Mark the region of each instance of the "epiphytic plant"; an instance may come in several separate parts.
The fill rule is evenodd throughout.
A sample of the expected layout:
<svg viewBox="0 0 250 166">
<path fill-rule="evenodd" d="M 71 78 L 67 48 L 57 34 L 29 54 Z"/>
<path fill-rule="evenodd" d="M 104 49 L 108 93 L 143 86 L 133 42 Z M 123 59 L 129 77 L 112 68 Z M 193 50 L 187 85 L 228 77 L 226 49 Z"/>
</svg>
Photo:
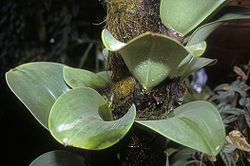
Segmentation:
<svg viewBox="0 0 250 166">
<path fill-rule="evenodd" d="M 108 91 L 109 79 L 110 71 L 96 74 L 86 70 L 73 68 L 65 65 L 55 63 L 43 62 L 35 62 L 22 65 L 15 68 L 6 73 L 6 79 L 10 88 L 15 94 L 19 98 L 35 117 L 52 135 L 57 141 L 67 146 L 71 146 L 85 149 L 96 150 L 104 149 L 115 144 L 125 136 L 134 123 L 139 124 L 158 133 L 166 138 L 199 151 L 212 155 L 217 155 L 222 148 L 225 140 L 225 131 L 223 123 L 219 114 L 215 106 L 205 101 L 199 101 L 187 103 L 172 110 L 165 110 L 165 114 L 157 120 L 146 120 L 136 119 L 136 107 L 133 103 L 131 107 L 121 119 L 114 120 L 110 107 L 112 104 L 112 92 Z M 102 37 L 104 45 L 108 51 L 119 52 L 132 75 L 136 78 L 143 88 L 142 93 L 147 93 L 166 79 L 175 79 L 182 80 L 195 71 L 214 62 L 215 60 L 199 57 L 205 52 L 206 44 L 205 40 L 211 32 L 224 22 L 229 20 L 250 18 L 250 9 L 240 7 L 228 8 L 222 8 L 230 1 L 224 0 L 185 0 L 181 1 L 169 0 L 162 0 L 160 7 L 160 16 L 162 21 L 167 28 L 171 29 L 173 35 L 179 36 L 179 41 L 163 34 L 148 32 L 138 36 L 127 43 L 120 42 L 114 38 L 108 30 L 103 30 Z M 209 19 L 213 21 L 208 23 Z"/>
</svg>

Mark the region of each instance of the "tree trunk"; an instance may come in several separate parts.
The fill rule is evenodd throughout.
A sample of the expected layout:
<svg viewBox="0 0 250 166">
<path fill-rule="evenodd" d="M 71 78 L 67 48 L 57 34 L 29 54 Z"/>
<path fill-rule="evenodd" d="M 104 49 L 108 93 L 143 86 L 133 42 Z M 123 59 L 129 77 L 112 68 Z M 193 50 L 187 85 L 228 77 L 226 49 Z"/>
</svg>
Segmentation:
<svg viewBox="0 0 250 166">
<path fill-rule="evenodd" d="M 182 103 L 183 97 L 186 91 L 185 83 L 180 83 L 178 79 L 173 80 L 167 79 L 148 93 L 142 93 L 143 89 L 136 79 L 132 76 L 125 64 L 121 56 L 117 53 L 109 53 L 108 62 L 108 68 L 111 69 L 113 74 L 111 80 L 111 90 L 114 95 L 112 110 L 114 115 L 114 119 L 118 119 L 124 115 L 133 103 L 136 105 L 137 111 L 136 119 L 157 119 L 163 115 L 167 111 L 174 108 Z M 160 8 L 160 0 L 106 0 L 107 12 L 106 23 L 106 27 L 112 34 L 115 38 L 121 41 L 126 42 L 143 33 L 149 31 L 168 35 L 178 40 L 182 40 L 173 31 L 169 30 L 161 23 L 159 10 Z M 132 129 L 127 142 L 128 144 L 120 153 L 121 160 L 123 160 L 123 166 L 162 166 L 166 165 L 165 142 L 166 139 L 158 134 L 141 129 L 141 127 L 136 124 Z"/>
</svg>

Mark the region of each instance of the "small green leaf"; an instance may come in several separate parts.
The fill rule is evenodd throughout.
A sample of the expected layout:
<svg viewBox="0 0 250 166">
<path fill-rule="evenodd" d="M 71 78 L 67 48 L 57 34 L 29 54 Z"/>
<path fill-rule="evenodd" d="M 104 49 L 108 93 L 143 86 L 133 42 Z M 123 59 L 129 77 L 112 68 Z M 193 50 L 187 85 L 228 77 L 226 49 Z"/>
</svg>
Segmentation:
<svg viewBox="0 0 250 166">
<path fill-rule="evenodd" d="M 187 46 L 186 48 L 192 56 L 196 57 L 200 57 L 205 52 L 206 48 L 207 45 L 205 41 L 201 41 L 203 42 L 193 45 Z"/>
<path fill-rule="evenodd" d="M 75 68 L 67 66 L 64 66 L 63 71 L 63 75 L 64 79 L 69 86 L 73 88 L 82 87 L 100 88 L 103 88 L 107 86 L 107 82 L 101 77 L 94 73 L 83 69 Z"/>
<path fill-rule="evenodd" d="M 216 60 L 207 58 L 201 58 L 200 56 L 205 52 L 206 48 L 206 43 L 205 41 L 201 41 L 203 42 L 194 45 L 188 46 L 185 48 L 189 51 L 189 55 L 184 58 L 181 62 L 178 67 L 175 71 L 171 73 L 170 78 L 181 77 L 179 78 L 184 79 L 190 75 L 194 72 L 208 65 L 210 65 L 216 62 Z"/>
<path fill-rule="evenodd" d="M 63 144 L 75 147 L 86 149 L 97 150 L 106 148 L 112 146 L 124 137 L 131 127 L 134 121 L 136 112 L 134 104 L 127 113 L 121 119 L 113 121 L 104 121 L 101 117 L 105 116 L 105 120 L 110 118 L 106 116 L 110 114 L 103 113 L 103 111 L 110 111 L 110 109 L 104 109 L 103 105 L 107 104 L 103 97 L 99 95 L 96 91 L 90 88 L 84 87 L 79 87 L 81 88 L 76 88 L 69 91 L 60 97 L 53 106 L 49 118 L 49 128 L 51 133 L 57 141 Z M 101 111 L 98 109 L 102 109 Z"/>
<path fill-rule="evenodd" d="M 111 77 L 112 75 L 112 71 L 101 71 L 103 72 L 98 72 L 97 75 L 103 78 L 106 82 L 110 82 Z"/>
<path fill-rule="evenodd" d="M 105 105 L 101 105 L 98 109 L 98 112 L 101 118 L 105 121 L 112 121 L 113 119 L 113 117 L 111 109 L 110 109 L 108 104 L 103 104 Z"/>
<path fill-rule="evenodd" d="M 125 44 L 118 41 L 113 37 L 109 31 L 103 29 L 102 38 L 105 46 L 111 51 L 118 51 L 122 56 L 131 73 L 135 76 L 145 89 L 149 89 L 157 85 L 162 81 L 168 77 L 173 78 L 179 77 L 183 79 L 190 75 L 192 73 L 207 65 L 214 63 L 216 61 L 206 58 L 199 58 L 205 52 L 206 48 L 206 43 L 207 42 L 203 41 L 197 44 L 184 47 L 178 42 L 166 36 L 158 34 L 150 33 L 146 33 L 139 36 Z M 118 44 L 115 46 L 112 44 Z"/>
<path fill-rule="evenodd" d="M 224 125 L 221 118 L 219 113 L 214 105 L 205 101 L 194 101 L 196 102 L 191 102 L 183 105 L 179 107 L 174 110 L 175 117 L 167 119 L 161 120 L 140 121 L 136 121 L 136 122 L 145 126 L 151 129 L 169 139 L 176 142 L 199 151 L 212 155 L 217 155 L 220 151 L 224 144 L 225 138 L 225 132 Z"/>
<path fill-rule="evenodd" d="M 69 152 L 63 151 L 52 151 L 44 154 L 35 159 L 29 166 L 86 166 L 85 161 L 85 159 L 79 156 Z"/>
<path fill-rule="evenodd" d="M 175 71 L 181 62 L 188 54 L 188 52 L 184 46 L 183 46 L 177 41 L 167 36 L 159 34 L 147 32 L 133 39 L 127 43 L 122 43 L 116 40 L 111 34 L 108 30 L 104 29 L 102 33 L 102 39 L 105 46 L 110 51 L 118 51 L 121 55 L 131 73 L 135 76 L 145 89 L 149 89 L 157 85 L 162 81 L 168 77 L 171 73 Z"/>
<path fill-rule="evenodd" d="M 108 65 L 108 58 L 109 52 L 107 48 L 104 48 L 102 52 L 104 59 L 104 64 L 105 68 L 109 68 L 107 67 Z"/>
<path fill-rule="evenodd" d="M 173 30 L 184 36 L 193 30 L 206 19 L 210 16 L 217 12 L 218 10 L 219 9 L 226 5 L 231 0 L 183 0 L 179 1 L 175 0 L 161 0 L 160 9 L 160 15 L 161 19 L 164 24 L 164 25 Z"/>
<path fill-rule="evenodd" d="M 217 20 L 207 24 L 201 26 L 194 31 L 188 41 L 187 45 L 193 45 L 199 43 L 203 41 L 217 28 L 225 22 L 227 21 L 241 19 L 250 19 L 250 8 L 241 7 L 237 6 L 229 6 L 231 7 L 226 7 L 221 10 L 218 14 L 220 16 Z"/>
<path fill-rule="evenodd" d="M 180 150 L 175 154 L 174 153 L 174 157 L 172 159 L 174 162 L 170 165 L 173 166 L 185 166 L 185 163 L 192 158 L 192 154 L 194 153 L 194 150 L 189 148 L 185 148 Z"/>
<path fill-rule="evenodd" d="M 102 32 L 102 39 L 103 43 L 108 50 L 111 51 L 117 51 L 126 45 L 126 44 L 119 41 L 114 38 L 110 32 L 106 29 L 105 28 Z"/>
<path fill-rule="evenodd" d="M 196 58 L 198 57 L 193 57 L 189 63 L 189 64 L 185 70 L 184 74 L 181 75 L 181 79 L 184 79 L 190 75 L 194 72 L 208 65 L 212 65 L 216 63 L 217 61 L 216 59 L 212 59 L 200 57 Z"/>
<path fill-rule="evenodd" d="M 32 114 L 44 127 L 48 129 L 48 118 L 50 110 L 52 106 L 58 97 L 69 90 L 69 88 L 66 84 L 63 79 L 63 65 L 55 63 L 43 62 L 36 62 L 24 64 L 13 69 L 6 73 L 6 80 L 9 87 L 12 91 L 22 102 L 28 109 Z"/>
</svg>

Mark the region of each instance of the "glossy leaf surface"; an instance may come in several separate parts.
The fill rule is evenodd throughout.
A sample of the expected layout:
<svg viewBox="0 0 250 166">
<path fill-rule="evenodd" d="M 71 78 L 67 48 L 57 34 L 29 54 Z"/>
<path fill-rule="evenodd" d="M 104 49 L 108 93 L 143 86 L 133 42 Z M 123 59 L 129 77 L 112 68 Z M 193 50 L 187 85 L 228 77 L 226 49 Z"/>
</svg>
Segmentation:
<svg viewBox="0 0 250 166">
<path fill-rule="evenodd" d="M 78 68 L 68 67 L 70 66 L 64 66 L 63 71 L 63 75 L 64 79 L 69 86 L 73 88 L 80 87 L 84 87 L 99 88 L 103 88 L 107 86 L 107 82 L 101 77 L 94 73 L 87 70 L 82 69 Z"/>
<path fill-rule="evenodd" d="M 179 1 L 175 0 L 161 0 L 160 11 L 160 15 L 161 19 L 164 24 L 164 25 L 173 30 L 184 36 L 193 30 L 207 18 L 229 2 L 229 0 L 183 0 Z"/>
<path fill-rule="evenodd" d="M 174 112 L 175 116 L 172 118 L 161 120 L 140 121 L 136 121 L 136 122 L 145 126 L 151 129 L 169 139 L 176 142 L 199 151 L 212 155 L 217 155 L 223 146 L 225 139 L 225 132 L 224 125 L 218 112 L 215 106 L 205 101 L 194 101 L 196 102 L 191 102 L 183 105 L 175 109 Z"/>
<path fill-rule="evenodd" d="M 110 82 L 111 77 L 112 75 L 112 71 L 100 71 L 102 72 L 98 72 L 97 75 L 103 78 L 106 82 Z"/>
<path fill-rule="evenodd" d="M 185 70 L 184 75 L 183 73 L 180 77 L 182 78 L 180 79 L 184 79 L 190 75 L 194 72 L 195 72 L 200 69 L 208 65 L 211 65 L 217 62 L 217 60 L 216 59 L 212 59 L 200 57 L 199 58 L 195 57 L 192 57 L 190 61 Z"/>
<path fill-rule="evenodd" d="M 121 119 L 113 121 L 105 121 L 102 119 L 109 119 L 107 111 L 111 111 L 107 108 L 107 104 L 103 97 L 99 95 L 96 91 L 90 88 L 80 87 L 81 88 L 76 88 L 69 91 L 60 97 L 53 106 L 49 118 L 49 128 L 51 133 L 55 138 L 56 140 L 65 145 L 94 150 L 103 149 L 111 146 L 116 143 L 125 136 L 131 127 L 134 121 L 136 112 L 134 104 L 127 113 Z"/>
<path fill-rule="evenodd" d="M 205 41 L 202 41 L 202 42 L 192 45 L 186 46 L 186 48 L 193 57 L 200 57 L 205 52 L 207 45 Z"/>
<path fill-rule="evenodd" d="M 175 72 L 174 71 L 170 77 L 172 79 L 177 77 L 181 78 L 181 80 L 185 79 L 187 77 L 198 70 L 208 65 L 216 63 L 216 60 L 214 59 L 205 58 L 199 57 L 195 57 L 190 54 L 181 62 L 181 63 L 178 67 Z"/>
<path fill-rule="evenodd" d="M 145 89 L 149 88 L 149 89 L 157 85 L 162 81 L 168 77 L 173 72 L 174 72 L 181 62 L 188 54 L 188 52 L 185 47 L 175 40 L 168 37 L 164 35 L 153 33 L 148 32 L 141 35 L 133 39 L 127 43 L 122 43 L 118 41 L 113 37 L 109 31 L 103 29 L 102 35 L 102 39 L 105 47 L 111 51 L 118 51 L 121 55 L 131 73 L 135 76 Z"/>
<path fill-rule="evenodd" d="M 52 151 L 44 154 L 35 159 L 29 166 L 86 166 L 84 158 L 81 157 L 69 152 L 63 151 Z"/>
<path fill-rule="evenodd" d="M 179 65 L 177 69 L 173 72 L 171 74 L 170 78 L 174 78 L 179 77 L 182 79 L 186 78 L 188 76 L 193 72 L 194 72 L 207 65 L 215 61 L 207 58 L 200 58 L 201 55 L 205 52 L 206 48 L 206 42 L 204 41 L 202 42 L 194 45 L 188 46 L 186 48 L 190 54 L 184 58 Z"/>
<path fill-rule="evenodd" d="M 13 69 L 6 73 L 6 79 L 8 85 L 12 91 L 22 102 L 29 110 L 38 121 L 46 128 L 48 128 L 48 118 L 50 110 L 56 99 L 61 95 L 69 90 L 69 88 L 66 84 L 63 79 L 63 65 L 55 63 L 43 62 L 36 62 L 32 63 L 29 63 L 21 65 Z"/>
<path fill-rule="evenodd" d="M 192 34 L 188 41 L 187 45 L 193 45 L 201 42 L 207 39 L 208 36 L 217 28 L 225 22 L 232 20 L 245 19 L 250 19 L 250 8 L 241 7 L 237 6 L 229 6 L 231 7 L 226 7 L 224 8 L 219 12 L 217 17 L 219 17 L 217 20 L 207 24 L 203 25 L 195 30 Z"/>
</svg>

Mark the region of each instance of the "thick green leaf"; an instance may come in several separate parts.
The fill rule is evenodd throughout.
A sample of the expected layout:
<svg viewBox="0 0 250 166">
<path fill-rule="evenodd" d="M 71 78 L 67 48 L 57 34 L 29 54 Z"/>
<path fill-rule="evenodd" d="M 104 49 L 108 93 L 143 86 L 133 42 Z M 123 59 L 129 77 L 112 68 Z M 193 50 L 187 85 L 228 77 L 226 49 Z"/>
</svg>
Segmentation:
<svg viewBox="0 0 250 166">
<path fill-rule="evenodd" d="M 227 4 L 230 0 L 178 0 L 161 0 L 160 11 L 160 15 L 161 19 L 164 24 L 164 25 L 173 30 L 184 36 L 193 30 L 206 19 L 210 16 L 215 13 L 222 7 Z"/>
<path fill-rule="evenodd" d="M 199 43 L 198 44 L 186 46 L 186 48 L 192 56 L 196 57 L 200 57 L 205 52 L 207 45 L 205 41 L 203 41 Z"/>
<path fill-rule="evenodd" d="M 100 71 L 102 72 L 98 72 L 97 75 L 103 78 L 106 82 L 110 82 L 111 77 L 112 75 L 112 71 Z"/>
<path fill-rule="evenodd" d="M 212 59 L 199 57 L 200 58 L 194 57 L 193 57 L 189 63 L 189 64 L 185 70 L 184 74 L 181 75 L 181 79 L 184 79 L 190 75 L 194 72 L 208 65 L 211 65 L 217 62 L 217 60 L 216 59 Z"/>
<path fill-rule="evenodd" d="M 103 97 L 99 95 L 96 91 L 90 88 L 84 87 L 80 87 L 71 90 L 59 97 L 55 104 L 53 106 L 49 118 L 49 128 L 51 133 L 55 138 L 58 141 L 63 144 L 76 147 L 95 150 L 102 149 L 109 147 L 116 143 L 125 136 L 131 127 L 134 121 L 136 112 L 135 111 L 135 106 L 133 105 L 128 112 L 121 119 L 113 121 L 103 121 L 105 115 L 108 115 L 102 111 L 111 111 L 108 109 L 103 109 L 107 103 L 106 102 Z"/>
<path fill-rule="evenodd" d="M 206 43 L 205 41 L 201 41 L 203 42 L 194 45 L 188 46 L 186 47 L 189 52 L 189 55 L 184 58 L 179 65 L 175 72 L 172 72 L 170 78 L 181 77 L 179 78 L 184 79 L 190 75 L 191 73 L 196 71 L 203 67 L 204 67 L 215 62 L 217 60 L 214 60 L 206 58 L 200 58 L 201 55 L 205 52 L 206 48 Z"/>
<path fill-rule="evenodd" d="M 107 82 L 101 77 L 94 73 L 87 70 L 76 68 L 70 67 L 68 66 L 64 66 L 63 71 L 63 75 L 64 79 L 69 86 L 73 88 L 82 87 L 100 88 L 103 88 L 107 86 Z"/>
<path fill-rule="evenodd" d="M 106 48 L 104 48 L 102 52 L 105 60 L 107 60 L 108 56 L 109 52 L 108 54 L 108 49 Z"/>
<path fill-rule="evenodd" d="M 24 64 L 13 69 L 6 73 L 6 77 L 7 83 L 9 87 L 13 92 L 22 102 L 29 110 L 33 115 L 44 127 L 48 129 L 48 118 L 50 110 L 56 99 L 62 94 L 69 90 L 69 88 L 66 84 L 63 79 L 63 65 L 55 63 L 41 62 L 30 63 Z"/>
<path fill-rule="evenodd" d="M 212 155 L 217 155 L 223 146 L 225 139 L 225 132 L 224 125 L 220 116 L 215 106 L 205 101 L 194 101 L 196 102 L 191 102 L 183 105 L 175 109 L 174 112 L 175 116 L 172 118 L 162 120 L 140 121 L 136 121 L 136 122 L 145 126 L 151 129 L 169 139 L 176 142 L 199 151 Z"/>
<path fill-rule="evenodd" d="M 250 19 L 250 8 L 241 7 L 237 6 L 229 6 L 231 7 L 226 7 L 221 10 L 218 14 L 220 16 L 217 20 L 207 24 L 203 25 L 194 31 L 188 41 L 187 45 L 193 45 L 201 42 L 207 39 L 208 36 L 217 28 L 225 22 L 227 21 L 241 19 Z"/>
<path fill-rule="evenodd" d="M 44 154 L 35 159 L 30 165 L 31 166 L 86 166 L 84 158 L 81 157 L 69 152 L 63 151 L 52 151 Z"/>
<path fill-rule="evenodd" d="M 118 41 L 113 37 L 109 31 L 103 29 L 102 35 L 102 39 L 104 44 L 109 51 L 118 51 L 122 56 L 127 66 L 131 73 L 135 76 L 145 89 L 149 89 L 157 85 L 171 74 L 171 72 L 175 72 L 176 69 L 184 58 L 189 54 L 185 47 L 180 44 L 179 42 L 164 35 L 153 33 L 148 32 L 141 35 L 137 37 L 125 44 Z"/>
<path fill-rule="evenodd" d="M 189 55 L 185 57 L 178 66 L 175 71 L 173 71 L 169 77 L 172 79 L 177 77 L 181 77 L 186 71 L 187 70 L 189 65 L 190 65 L 190 63 L 194 57 L 194 56 L 191 55 L 191 54 L 187 54 Z"/>
<path fill-rule="evenodd" d="M 185 165 L 188 161 L 189 160 L 191 159 L 194 152 L 195 151 L 189 148 L 185 148 L 180 150 L 175 154 L 174 155 L 174 156 L 172 160 L 175 161 L 170 165 L 173 166 L 185 166 Z"/>
</svg>

